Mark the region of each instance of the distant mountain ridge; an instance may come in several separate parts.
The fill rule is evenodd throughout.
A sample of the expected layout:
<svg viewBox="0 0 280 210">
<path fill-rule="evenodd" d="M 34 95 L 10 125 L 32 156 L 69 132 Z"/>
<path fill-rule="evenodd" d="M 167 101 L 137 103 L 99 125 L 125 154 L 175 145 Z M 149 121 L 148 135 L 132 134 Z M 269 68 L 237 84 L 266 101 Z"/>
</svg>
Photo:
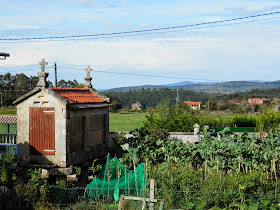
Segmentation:
<svg viewBox="0 0 280 210">
<path fill-rule="evenodd" d="M 141 88 L 148 89 L 157 89 L 161 88 L 178 89 L 183 89 L 196 91 L 203 92 L 208 92 L 210 93 L 217 92 L 221 93 L 226 94 L 237 92 L 241 92 L 250 90 L 255 89 L 262 89 L 275 88 L 280 87 L 280 80 L 276 80 L 278 81 L 236 81 L 220 82 L 214 83 L 216 82 L 205 83 L 186 81 L 172 84 L 160 85 L 146 85 L 136 86 L 122 87 L 105 90 L 102 91 L 105 92 L 124 92 L 138 90 L 143 89 Z"/>
</svg>

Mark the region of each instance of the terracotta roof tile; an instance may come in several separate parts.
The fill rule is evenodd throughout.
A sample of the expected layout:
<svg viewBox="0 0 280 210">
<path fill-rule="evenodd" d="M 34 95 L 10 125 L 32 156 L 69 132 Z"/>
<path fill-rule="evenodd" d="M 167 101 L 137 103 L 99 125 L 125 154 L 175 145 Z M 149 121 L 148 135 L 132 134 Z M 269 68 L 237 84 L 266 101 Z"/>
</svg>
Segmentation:
<svg viewBox="0 0 280 210">
<path fill-rule="evenodd" d="M 200 105 L 202 103 L 200 102 L 194 102 L 190 101 L 186 101 L 183 103 L 190 105 Z"/>
<path fill-rule="evenodd" d="M 94 103 L 100 103 L 105 102 L 105 100 L 96 94 L 88 90 L 90 89 L 84 88 L 49 88 L 68 100 L 71 104 L 75 104 Z"/>
</svg>

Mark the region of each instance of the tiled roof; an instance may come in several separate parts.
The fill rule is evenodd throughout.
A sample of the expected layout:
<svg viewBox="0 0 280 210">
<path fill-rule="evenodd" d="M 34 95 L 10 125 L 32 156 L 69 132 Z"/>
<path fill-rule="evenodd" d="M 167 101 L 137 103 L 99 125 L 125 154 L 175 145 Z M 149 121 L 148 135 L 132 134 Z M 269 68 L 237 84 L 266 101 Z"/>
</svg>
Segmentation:
<svg viewBox="0 0 280 210">
<path fill-rule="evenodd" d="M 200 102 L 194 102 L 190 101 L 186 101 L 183 103 L 190 105 L 200 105 L 202 103 Z"/>
<path fill-rule="evenodd" d="M 105 102 L 105 100 L 96 94 L 90 91 L 89 89 L 85 88 L 48 88 L 55 92 L 61 96 L 65 98 L 72 104 L 76 104 L 93 103 L 100 103 Z"/>
<path fill-rule="evenodd" d="M 257 100 L 266 101 L 270 101 L 270 99 L 266 98 L 251 98 L 248 100 Z"/>
<path fill-rule="evenodd" d="M 17 124 L 17 117 L 15 116 L 0 116 L 0 123 L 3 124 Z"/>
</svg>

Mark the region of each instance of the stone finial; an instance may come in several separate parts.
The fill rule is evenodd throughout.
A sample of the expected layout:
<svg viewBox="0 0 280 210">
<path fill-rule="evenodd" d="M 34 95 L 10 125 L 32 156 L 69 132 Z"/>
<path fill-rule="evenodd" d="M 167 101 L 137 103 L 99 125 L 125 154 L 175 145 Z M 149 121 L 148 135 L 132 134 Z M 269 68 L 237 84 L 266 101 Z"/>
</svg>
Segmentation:
<svg viewBox="0 0 280 210">
<path fill-rule="evenodd" d="M 37 75 L 39 78 L 39 82 L 37 83 L 37 87 L 41 87 L 45 88 L 48 87 L 48 82 L 47 84 L 46 78 L 48 77 L 49 73 L 47 73 L 43 70 L 45 70 L 45 66 L 48 65 L 48 62 L 45 62 L 45 59 L 42 59 L 41 62 L 37 63 L 40 65 L 41 65 L 41 72 L 38 72 Z"/>
<path fill-rule="evenodd" d="M 90 71 L 92 71 L 92 67 L 91 69 L 89 65 L 88 67 L 84 69 L 87 73 L 87 77 L 83 78 L 85 79 L 85 87 L 88 88 L 92 88 L 91 82 L 92 78 L 90 76 Z"/>
<path fill-rule="evenodd" d="M 194 129 L 194 135 L 196 135 L 200 132 L 199 131 L 200 126 L 196 123 L 193 125 Z"/>
</svg>

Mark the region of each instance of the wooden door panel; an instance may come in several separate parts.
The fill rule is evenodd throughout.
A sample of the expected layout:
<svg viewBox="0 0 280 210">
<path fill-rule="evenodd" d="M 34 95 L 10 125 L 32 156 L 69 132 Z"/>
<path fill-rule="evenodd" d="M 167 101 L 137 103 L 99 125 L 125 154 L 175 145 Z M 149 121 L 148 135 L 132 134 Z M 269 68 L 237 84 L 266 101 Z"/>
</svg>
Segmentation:
<svg viewBox="0 0 280 210">
<path fill-rule="evenodd" d="M 29 125 L 30 154 L 37 155 L 54 155 L 55 153 L 55 123 L 54 119 L 55 113 L 55 109 L 53 108 L 30 108 L 29 111 L 29 119 L 30 127 Z"/>
</svg>

